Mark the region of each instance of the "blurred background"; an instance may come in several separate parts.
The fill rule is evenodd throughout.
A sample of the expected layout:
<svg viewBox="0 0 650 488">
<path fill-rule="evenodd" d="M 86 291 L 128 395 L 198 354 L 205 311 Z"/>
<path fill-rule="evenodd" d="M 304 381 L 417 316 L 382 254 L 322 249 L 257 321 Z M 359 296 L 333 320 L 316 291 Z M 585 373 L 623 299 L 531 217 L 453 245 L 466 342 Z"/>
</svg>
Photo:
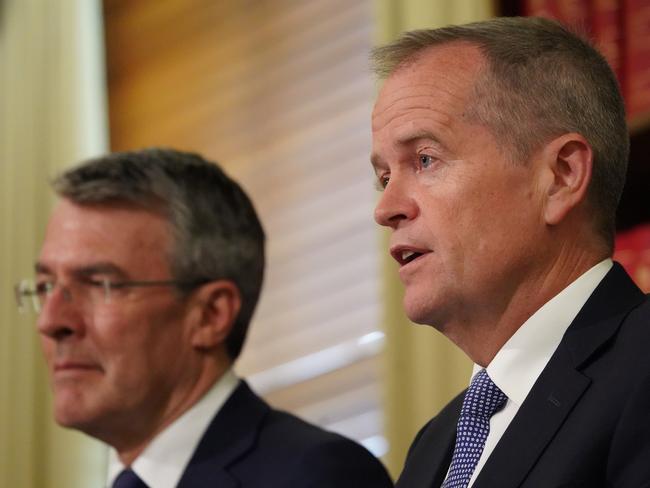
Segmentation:
<svg viewBox="0 0 650 488">
<path fill-rule="evenodd" d="M 369 117 L 378 86 L 367 68 L 370 47 L 394 39 L 401 31 L 484 19 L 496 15 L 547 15 L 584 28 L 596 39 L 618 75 L 628 106 L 632 151 L 628 181 L 621 207 L 616 255 L 643 288 L 650 291 L 650 161 L 650 0 L 354 0 L 22 0 L 0 0 L 0 463 L 0 487 L 41 488 L 83 488 L 104 486 L 106 448 L 83 435 L 58 428 L 51 420 L 49 393 L 32 317 L 16 312 L 11 286 L 32 272 L 53 198 L 47 184 L 53 175 L 81 160 L 104 152 L 152 146 L 168 146 L 198 152 L 220 163 L 251 194 L 268 234 L 268 274 L 249 338 L 237 368 L 270 403 L 358 440 L 384 461 L 394 475 L 398 474 L 408 447 L 418 428 L 468 383 L 470 362 L 430 328 L 410 324 L 403 314 L 397 275 L 386 250 L 386 235 L 371 220 L 376 197 L 368 157 L 370 149 Z"/>
</svg>

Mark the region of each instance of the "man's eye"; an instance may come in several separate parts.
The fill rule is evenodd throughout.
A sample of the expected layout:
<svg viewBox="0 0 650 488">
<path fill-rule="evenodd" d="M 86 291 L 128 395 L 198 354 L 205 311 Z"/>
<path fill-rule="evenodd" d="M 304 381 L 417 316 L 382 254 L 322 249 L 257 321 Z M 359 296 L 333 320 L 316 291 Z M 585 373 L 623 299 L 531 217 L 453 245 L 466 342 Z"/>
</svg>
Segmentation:
<svg viewBox="0 0 650 488">
<path fill-rule="evenodd" d="M 431 166 L 435 160 L 432 156 L 424 154 L 420 154 L 419 157 L 419 161 L 421 168 L 425 169 Z"/>
<path fill-rule="evenodd" d="M 44 281 L 37 281 L 34 286 L 34 292 L 39 296 L 44 296 L 51 292 L 54 287 L 54 281 L 48 281 L 42 280 Z"/>
<path fill-rule="evenodd" d="M 382 190 L 386 188 L 389 182 L 389 175 L 385 174 L 386 175 L 382 175 L 378 176 L 378 177 L 376 185 L 377 189 L 381 191 Z"/>
</svg>

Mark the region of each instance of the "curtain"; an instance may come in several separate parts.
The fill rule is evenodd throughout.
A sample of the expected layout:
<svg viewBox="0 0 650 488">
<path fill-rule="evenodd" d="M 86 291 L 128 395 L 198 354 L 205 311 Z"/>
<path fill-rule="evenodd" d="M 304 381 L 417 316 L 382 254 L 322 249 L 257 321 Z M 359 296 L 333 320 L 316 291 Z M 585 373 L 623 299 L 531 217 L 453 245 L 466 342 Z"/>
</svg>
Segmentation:
<svg viewBox="0 0 650 488">
<path fill-rule="evenodd" d="M 105 448 L 81 434 L 59 428 L 52 422 L 51 403 L 45 371 L 34 326 L 36 317 L 17 313 L 12 287 L 20 278 L 31 276 L 53 198 L 47 183 L 52 176 L 68 165 L 107 150 L 107 140 L 100 0 L 1 0 L 0 5 L 0 226 L 0 448 L 0 486 L 28 488 L 82 488 L 102 486 L 105 474 Z"/>
<path fill-rule="evenodd" d="M 390 449 L 385 459 L 392 475 L 397 477 L 402 468 L 407 451 L 417 431 L 454 396 L 467 386 L 471 370 L 471 363 L 467 357 L 444 337 L 431 327 L 412 324 L 406 317 L 401 306 L 403 290 L 399 282 L 396 264 L 388 254 L 388 232 L 382 231 L 382 244 L 384 252 L 383 279 L 384 328 L 386 335 L 386 349 L 384 366 L 385 390 L 386 433 Z M 486 19 L 493 16 L 494 7 L 491 0 L 375 0 L 377 33 L 376 42 L 380 45 L 395 39 L 401 32 L 421 28 L 431 28 Z"/>
</svg>

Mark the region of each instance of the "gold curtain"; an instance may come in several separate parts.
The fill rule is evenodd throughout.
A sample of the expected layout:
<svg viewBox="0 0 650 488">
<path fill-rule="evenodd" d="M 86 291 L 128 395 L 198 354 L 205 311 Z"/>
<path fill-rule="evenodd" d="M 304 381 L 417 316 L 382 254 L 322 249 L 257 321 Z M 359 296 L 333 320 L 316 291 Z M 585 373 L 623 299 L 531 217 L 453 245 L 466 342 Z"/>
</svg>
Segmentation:
<svg viewBox="0 0 650 488">
<path fill-rule="evenodd" d="M 66 165 L 107 150 L 101 18 L 101 2 L 97 0 L 2 0 L 0 4 L 0 223 L 2 227 L 0 243 L 0 486 L 27 488 L 82 488 L 103 486 L 105 474 L 105 450 L 97 443 L 80 434 L 58 428 L 52 421 L 50 396 L 34 326 L 35 316 L 18 314 L 13 297 L 13 283 L 32 274 L 34 260 L 38 253 L 48 213 L 53 200 L 47 181 Z"/>
<path fill-rule="evenodd" d="M 383 232 L 381 238 L 384 251 L 384 329 L 386 333 L 385 369 L 386 387 L 386 434 L 391 448 L 386 457 L 387 467 L 396 478 L 402 468 L 408 448 L 419 428 L 442 408 L 450 399 L 467 386 L 472 365 L 467 357 L 439 333 L 430 327 L 412 324 L 404 315 L 401 302 L 403 291 L 398 279 L 396 265 L 387 253 L 388 244 L 387 233 Z M 493 16 L 494 9 L 492 0 L 375 0 L 377 29 L 376 42 L 380 45 L 393 40 L 403 31 L 421 28 L 431 28 L 486 19 Z"/>
</svg>

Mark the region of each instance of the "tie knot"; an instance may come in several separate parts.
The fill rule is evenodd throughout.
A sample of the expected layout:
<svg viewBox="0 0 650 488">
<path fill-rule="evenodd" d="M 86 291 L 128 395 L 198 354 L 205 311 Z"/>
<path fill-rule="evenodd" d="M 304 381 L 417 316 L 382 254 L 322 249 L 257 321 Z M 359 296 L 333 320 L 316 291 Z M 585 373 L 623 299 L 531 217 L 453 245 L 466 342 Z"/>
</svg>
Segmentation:
<svg viewBox="0 0 650 488">
<path fill-rule="evenodd" d="M 492 415 L 502 408 L 508 398 L 494 383 L 488 375 L 486 370 L 484 369 L 475 375 L 467 392 L 464 399 L 461 413 L 461 417 L 467 416 L 472 417 L 484 417 L 489 419 Z"/>
<path fill-rule="evenodd" d="M 135 472 L 130 469 L 124 469 L 118 476 L 115 480 L 113 484 L 113 488 L 148 488 L 148 486 L 139 478 Z"/>
</svg>

